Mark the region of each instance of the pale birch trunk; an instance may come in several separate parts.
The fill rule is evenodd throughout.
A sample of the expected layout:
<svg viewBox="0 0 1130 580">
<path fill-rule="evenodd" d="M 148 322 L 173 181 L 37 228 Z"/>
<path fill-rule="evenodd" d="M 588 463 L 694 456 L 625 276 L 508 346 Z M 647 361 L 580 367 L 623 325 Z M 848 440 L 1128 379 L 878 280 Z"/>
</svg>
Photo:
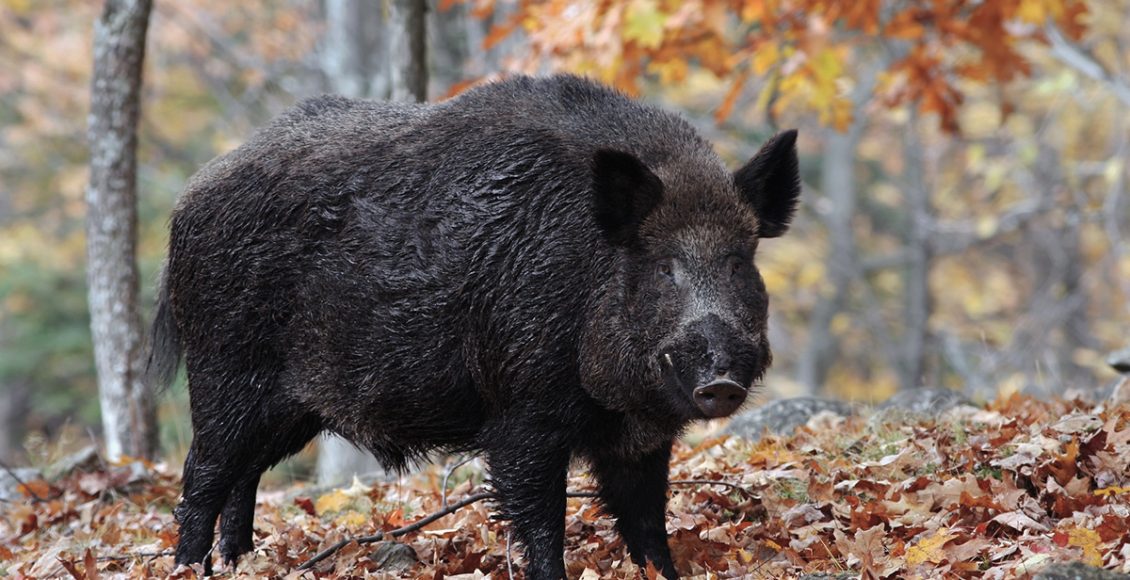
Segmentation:
<svg viewBox="0 0 1130 580">
<path fill-rule="evenodd" d="M 135 254 L 137 234 L 136 152 L 143 60 L 151 0 L 107 0 L 94 29 L 94 63 L 88 133 L 90 149 L 90 182 L 86 191 L 87 219 L 88 296 L 91 315 L 91 325 L 107 456 L 113 460 L 124 454 L 137 457 L 154 457 L 157 445 L 156 413 L 152 394 L 142 379 L 142 336 L 138 308 L 138 274 Z"/>
</svg>

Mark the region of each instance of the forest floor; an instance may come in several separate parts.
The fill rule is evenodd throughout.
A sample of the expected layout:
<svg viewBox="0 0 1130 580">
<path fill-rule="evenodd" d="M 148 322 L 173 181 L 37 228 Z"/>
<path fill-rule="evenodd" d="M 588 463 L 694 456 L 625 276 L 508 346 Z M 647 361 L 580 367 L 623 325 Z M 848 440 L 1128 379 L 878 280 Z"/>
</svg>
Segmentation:
<svg viewBox="0 0 1130 580">
<path fill-rule="evenodd" d="M 678 570 L 688 578 L 792 578 L 808 573 L 855 573 L 867 578 L 1024 578 L 1052 562 L 1077 562 L 1130 573 L 1130 405 L 1108 408 L 1078 401 L 1042 401 L 1015 395 L 978 409 L 960 408 L 936 418 L 879 416 L 843 419 L 820 415 L 789 437 L 766 437 L 755 443 L 736 438 L 711 438 L 695 446 L 678 445 L 672 465 L 672 487 L 667 527 Z M 297 567 L 334 543 L 407 526 L 443 508 L 445 468 L 434 466 L 392 482 L 353 485 L 319 493 L 311 487 L 260 493 L 255 522 L 255 550 L 242 559 L 235 574 L 252 577 L 301 577 L 506 578 L 510 563 L 516 572 L 522 564 L 517 544 L 508 564 L 507 524 L 491 519 L 490 501 L 476 501 L 397 539 L 402 545 L 350 543 L 304 572 Z M 23 485 L 24 500 L 0 504 L 0 577 L 193 577 L 193 569 L 174 569 L 172 551 L 177 538 L 172 513 L 179 491 L 178 473 L 161 465 L 130 462 Z M 638 578 L 612 523 L 590 496 L 569 499 L 565 558 L 570 578 Z M 480 461 L 448 471 L 446 500 L 450 506 L 484 491 Z M 592 491 L 590 479 L 578 468 L 570 478 L 570 491 Z M 400 568 L 388 562 L 407 555 Z"/>
</svg>

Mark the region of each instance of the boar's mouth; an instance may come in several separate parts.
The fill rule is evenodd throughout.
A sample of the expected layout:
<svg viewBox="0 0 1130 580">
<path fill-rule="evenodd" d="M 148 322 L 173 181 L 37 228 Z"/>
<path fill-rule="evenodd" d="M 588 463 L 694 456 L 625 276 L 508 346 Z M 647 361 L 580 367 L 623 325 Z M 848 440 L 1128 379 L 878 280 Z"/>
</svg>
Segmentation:
<svg viewBox="0 0 1130 580">
<path fill-rule="evenodd" d="M 703 418 L 717 418 L 729 416 L 739 409 L 746 400 L 753 382 L 744 385 L 732 379 L 729 373 L 717 377 L 703 384 L 699 384 L 692 388 L 680 374 L 670 354 L 665 352 L 660 358 L 664 378 L 681 393 L 680 397 L 693 415 Z"/>
</svg>

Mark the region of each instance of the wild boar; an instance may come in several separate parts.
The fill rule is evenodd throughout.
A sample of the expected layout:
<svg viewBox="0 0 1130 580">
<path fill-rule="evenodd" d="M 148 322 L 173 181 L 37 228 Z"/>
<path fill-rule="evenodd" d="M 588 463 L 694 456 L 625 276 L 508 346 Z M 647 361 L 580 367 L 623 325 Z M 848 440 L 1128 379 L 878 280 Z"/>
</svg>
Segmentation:
<svg viewBox="0 0 1130 580">
<path fill-rule="evenodd" d="M 529 579 L 562 578 L 566 471 L 572 459 L 587 461 L 634 561 L 677 577 L 665 533 L 667 474 L 672 441 L 690 421 L 732 414 L 772 362 L 766 331 L 768 295 L 754 260 L 759 241 L 786 232 L 800 192 L 794 130 L 773 136 L 748 163 L 732 173 L 688 121 L 580 77 L 517 77 L 476 88 L 448 101 L 429 105 L 398 105 L 328 96 L 302 101 L 238 148 L 210 162 L 192 178 L 172 215 L 169 254 L 158 299 L 150 362 L 154 377 L 167 383 L 183 353 L 187 370 L 194 437 L 185 465 L 176 562 L 209 561 L 215 522 L 220 518 L 220 556 L 229 564 L 251 549 L 255 491 L 262 473 L 325 430 L 341 435 L 396 469 L 438 450 L 483 452 L 501 512 L 524 547 Z"/>
</svg>

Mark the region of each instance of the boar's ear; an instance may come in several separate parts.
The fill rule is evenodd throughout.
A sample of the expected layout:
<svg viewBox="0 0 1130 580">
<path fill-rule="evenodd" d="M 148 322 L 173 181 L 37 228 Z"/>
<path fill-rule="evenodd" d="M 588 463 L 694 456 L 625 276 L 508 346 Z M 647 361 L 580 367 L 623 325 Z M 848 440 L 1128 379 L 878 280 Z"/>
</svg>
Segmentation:
<svg viewBox="0 0 1130 580">
<path fill-rule="evenodd" d="M 788 228 L 796 209 L 800 188 L 800 179 L 795 145 L 797 130 L 788 130 L 771 138 L 749 162 L 734 173 L 734 180 L 741 197 L 753 207 L 759 221 L 759 238 L 770 238 L 782 235 Z"/>
<path fill-rule="evenodd" d="M 660 179 L 632 154 L 611 150 L 598 150 L 592 159 L 593 175 L 593 210 L 596 221 L 612 244 L 623 245 L 632 241 L 643 221 L 658 204 L 662 196 L 663 185 Z"/>
</svg>

